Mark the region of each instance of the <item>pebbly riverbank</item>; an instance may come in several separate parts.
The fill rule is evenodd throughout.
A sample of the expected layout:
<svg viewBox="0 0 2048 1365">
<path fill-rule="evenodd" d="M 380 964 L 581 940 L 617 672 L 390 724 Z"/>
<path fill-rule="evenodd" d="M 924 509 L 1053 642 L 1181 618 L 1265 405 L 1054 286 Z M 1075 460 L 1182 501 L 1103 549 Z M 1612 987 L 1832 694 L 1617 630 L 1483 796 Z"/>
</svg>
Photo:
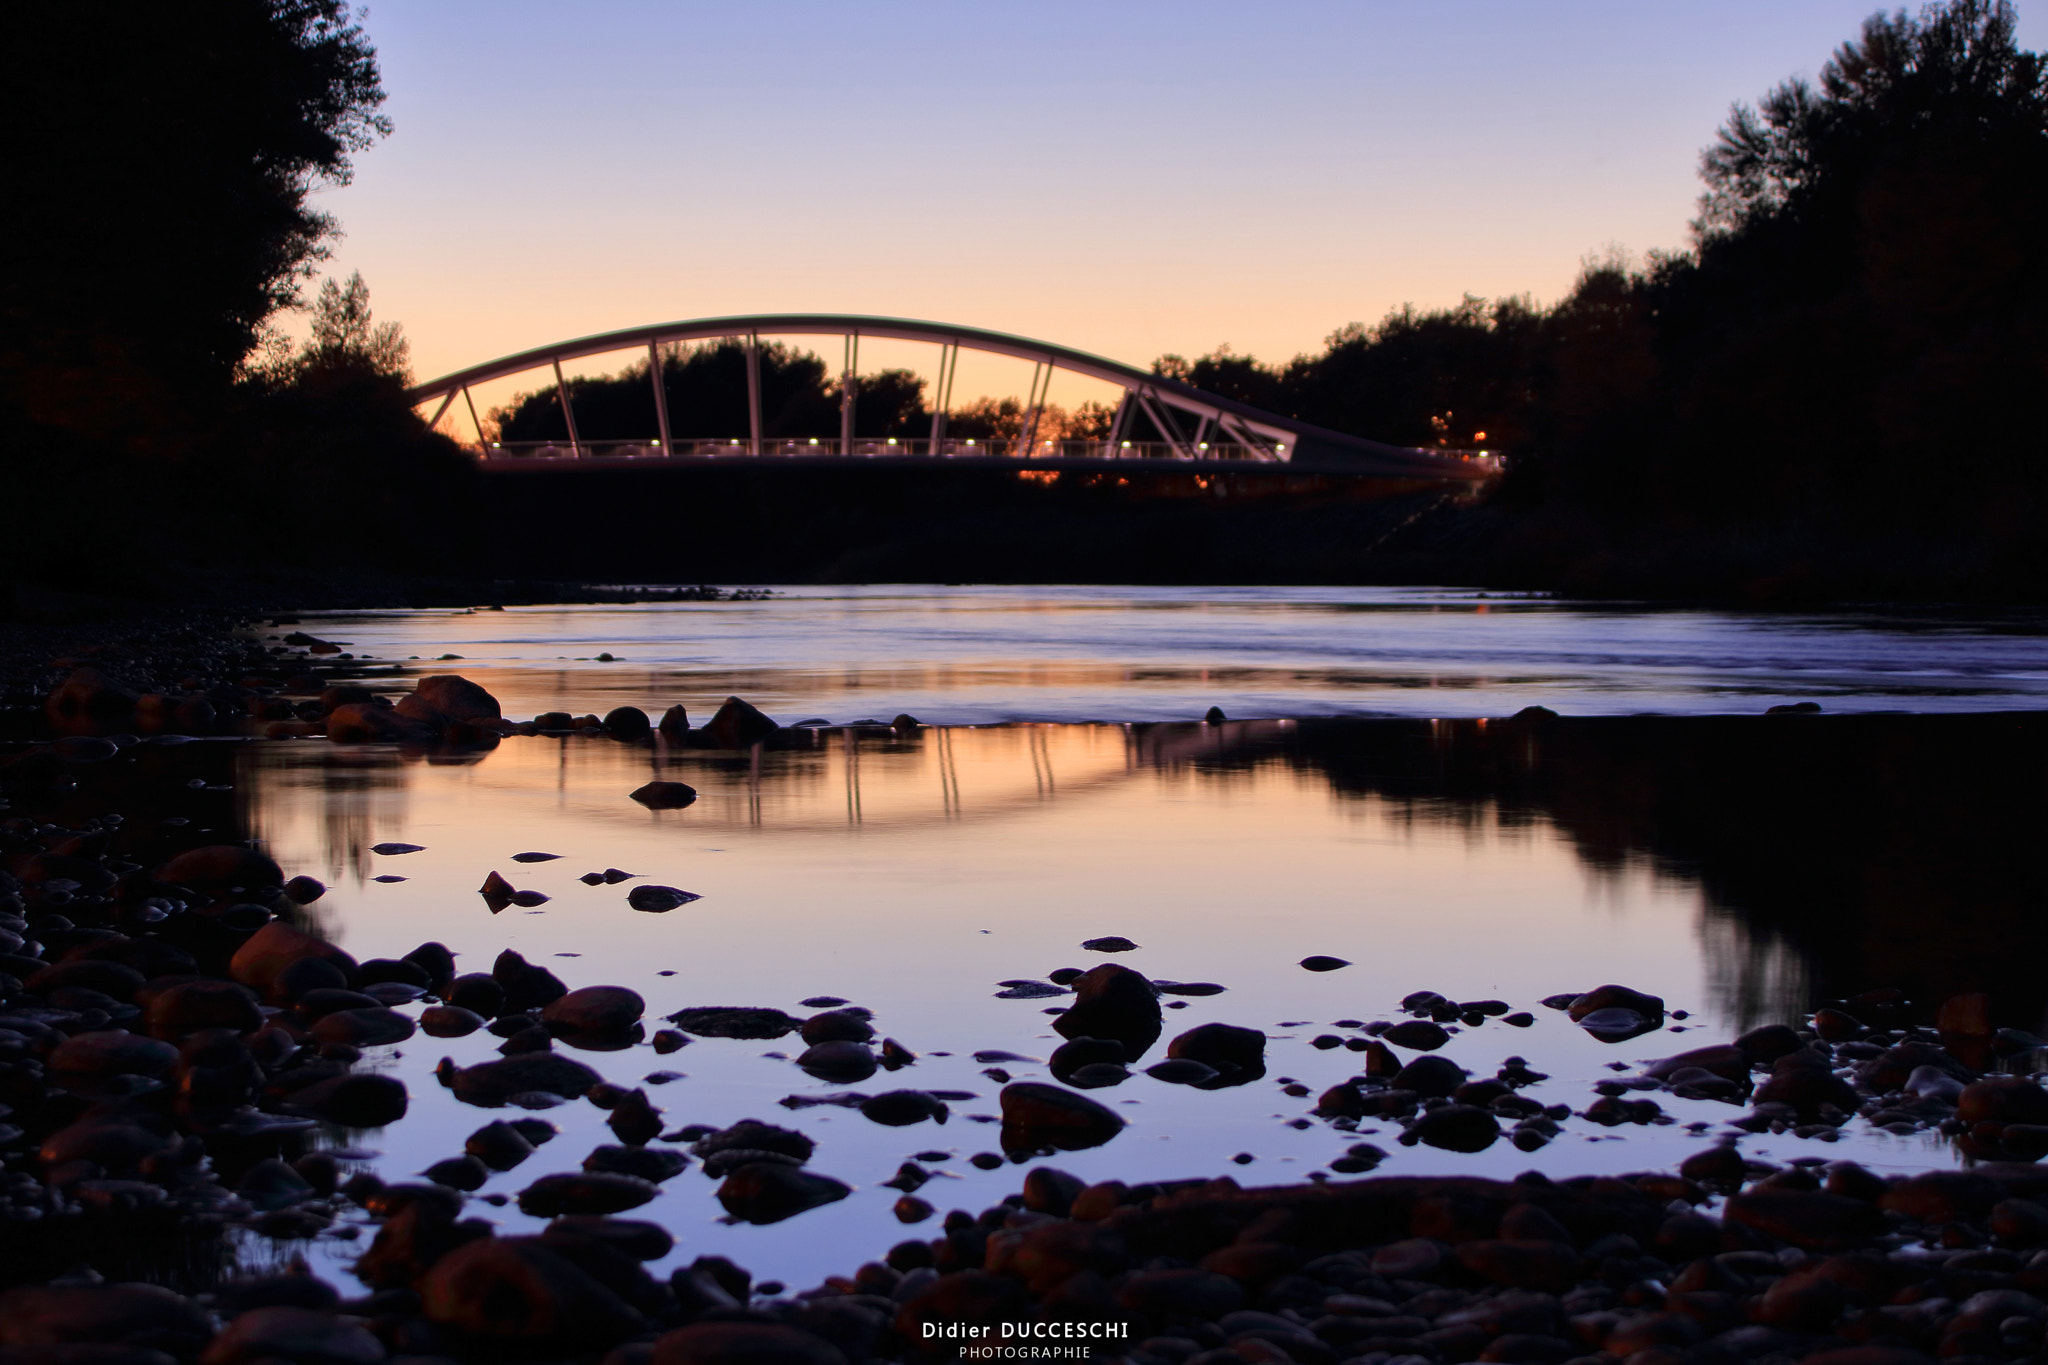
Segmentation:
<svg viewBox="0 0 2048 1365">
<path fill-rule="evenodd" d="M 9 754 L 9 855 L 25 959 L 4 1008 L 21 1023 L 9 1172 L 19 1226 L 8 1283 L 48 1291 L 0 1304 L 0 1332 L 116 1334 L 125 1344 L 214 1359 L 541 1358 L 859 1360 L 1027 1341 L 1155 1360 L 1496 1359 L 1806 1359 L 1838 1347 L 2019 1360 L 2038 1349 L 2034 1167 L 2000 1165 L 1891 1182 L 1825 1159 L 1762 1169 L 1717 1144 L 1679 1173 L 1586 1180 L 1340 1179 L 1371 1166 L 1369 1148 L 1322 1184 L 1243 1191 L 1228 1182 L 1088 1186 L 1040 1166 L 1010 1202 L 945 1217 L 944 1230 L 796 1296 L 710 1258 L 658 1280 L 633 1268 L 668 1252 L 661 1227 L 602 1212 L 678 1161 L 718 1162 L 735 1204 L 764 1214 L 831 1193 L 783 1129 L 645 1134 L 646 1103 L 551 1045 L 574 1049 L 565 1001 L 639 1016 L 631 1003 L 514 960 L 458 980 L 431 944 L 401 958 L 359 963 L 307 936 L 287 871 L 201 840 L 197 822 L 144 830 L 137 783 L 124 783 L 125 819 L 100 784 L 121 758 L 208 748 L 115 733 L 52 737 Z M 1430 1032 L 1491 1006 L 1416 994 L 1403 1021 L 1359 1037 L 1360 1077 L 1303 1101 L 1333 1126 L 1372 1113 L 1421 1143 L 1540 1139 L 1542 1122 L 1651 1123 L 1660 1092 L 1721 1090 L 1749 1107 L 1739 1120 L 1824 1135 L 1851 1121 L 1944 1127 L 1990 1154 L 2019 1155 L 2034 1138 L 2033 1082 L 1980 1078 L 2002 1050 L 2021 1056 L 2030 1041 L 1992 1032 L 1964 1001 L 1937 1015 L 1879 995 L 1786 1029 L 1691 1053 L 1662 1076 L 1619 1077 L 1569 1120 L 1526 1112 L 1509 1061 L 1490 1079 L 1431 1065 Z M 374 1067 L 386 1037 L 440 1008 L 514 1026 L 510 1063 L 609 1108 L 618 1141 L 582 1182 L 545 1184 L 532 1202 L 568 1210 L 538 1239 L 497 1235 L 459 1187 L 486 1158 L 467 1150 L 431 1181 L 386 1185 L 347 1178 L 347 1159 L 309 1146 L 323 1123 L 359 1130 L 401 1103 Z M 384 725 L 349 707 L 386 711 L 411 744 L 460 745 L 577 726 L 448 713 L 482 701 L 447 683 L 410 705 L 348 700 L 351 683 L 300 644 L 286 653 L 223 650 L 214 673 L 63 679 L 33 712 L 79 732 L 155 716 L 157 730 L 313 727 Z M 1006 1090 L 1004 1155 L 1031 1164 L 1098 1128 L 1086 1067 L 1127 1068 L 1160 1037 L 1158 1001 L 1135 972 L 1104 966 L 1068 1012 L 1074 1042 L 1116 1043 L 1070 1054 L 1066 1086 Z M 175 1254 L 249 1235 L 289 1247 L 346 1208 L 376 1221 L 362 1296 L 302 1275 L 214 1278 L 176 1309 L 76 1273 L 175 1279 Z M 1570 994 L 1563 1009 L 1626 1031 L 1662 1003 L 1615 992 Z M 1250 1066 L 1250 1037 L 1213 1034 L 1169 1058 L 1220 1076 Z M 501 1160 L 551 1127 L 540 1110 L 462 1138 Z M 159 995 L 236 1011 L 198 1046 Z M 811 1047 L 867 1048 L 843 1014 L 796 1023 Z M 1004 1338 L 1004 1322 L 1106 1323 L 1114 1336 Z M 731 741 L 766 722 L 734 708 Z M 988 1332 L 924 1336 L 925 1323 Z M 293 718 L 260 718 L 279 699 Z"/>
</svg>

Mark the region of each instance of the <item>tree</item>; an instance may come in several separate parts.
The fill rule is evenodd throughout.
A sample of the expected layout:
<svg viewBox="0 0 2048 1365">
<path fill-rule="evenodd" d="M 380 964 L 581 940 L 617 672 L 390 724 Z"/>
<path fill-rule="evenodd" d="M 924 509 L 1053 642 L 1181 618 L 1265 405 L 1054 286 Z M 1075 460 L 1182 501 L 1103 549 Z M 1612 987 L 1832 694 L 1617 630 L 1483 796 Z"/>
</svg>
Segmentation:
<svg viewBox="0 0 2048 1365">
<path fill-rule="evenodd" d="M 389 130 L 373 49 L 345 0 L 212 0 L 193 6 L 114 0 L 106 4 L 37 4 L 13 7 L 0 57 L 0 151 L 12 202 L 0 221 L 0 406 L 28 421 L 132 445 L 164 440 L 222 398 L 268 316 L 293 303 L 337 228 L 310 200 L 315 189 L 348 182 L 352 157 Z"/>
</svg>

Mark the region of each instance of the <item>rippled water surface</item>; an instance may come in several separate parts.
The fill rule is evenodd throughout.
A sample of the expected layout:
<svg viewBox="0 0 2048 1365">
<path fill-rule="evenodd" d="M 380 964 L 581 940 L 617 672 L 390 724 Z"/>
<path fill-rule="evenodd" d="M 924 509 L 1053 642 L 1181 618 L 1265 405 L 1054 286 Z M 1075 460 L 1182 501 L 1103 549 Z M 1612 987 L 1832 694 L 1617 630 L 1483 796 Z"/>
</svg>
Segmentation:
<svg viewBox="0 0 2048 1365">
<path fill-rule="evenodd" d="M 937 1153 L 930 1203 L 976 1211 L 1017 1188 L 1021 1169 L 977 1170 L 968 1158 L 996 1150 L 997 1076 L 1045 1080 L 1059 999 L 997 999 L 1000 983 L 1112 959 L 1081 942 L 1121 934 L 1141 946 L 1114 959 L 1156 978 L 1218 983 L 1222 994 L 1175 999 L 1150 1065 L 1178 1032 L 1212 1020 L 1266 1031 L 1267 1076 L 1240 1087 L 1202 1092 L 1137 1075 L 1095 1095 L 1131 1125 L 1108 1145 L 1055 1160 L 1083 1178 L 1301 1180 L 1363 1139 L 1388 1150 L 1383 1172 L 1572 1173 L 1670 1166 L 1740 1110 L 1658 1094 L 1672 1123 L 1608 1130 L 1575 1118 L 1549 1148 L 1461 1154 L 1399 1146 L 1391 1123 L 1344 1132 L 1310 1116 L 1316 1094 L 1359 1069 L 1358 1053 L 1313 1040 L 1355 1037 L 1418 988 L 1533 1010 L 1536 1023 L 1464 1028 L 1443 1051 L 1478 1076 L 1519 1054 L 1551 1078 L 1527 1093 L 1581 1111 L 1614 1072 L 1890 979 L 1925 995 L 1974 984 L 1980 959 L 2032 954 L 2034 786 L 2009 780 L 2043 751 L 2035 719 L 1992 714 L 2039 704 L 2048 647 L 2025 623 L 1608 611 L 1426 591 L 806 590 L 763 602 L 307 618 L 300 627 L 417 671 L 458 670 L 499 694 L 510 716 L 684 703 L 698 721 L 731 692 L 783 719 L 832 721 L 743 753 L 582 737 L 515 737 L 486 752 L 426 755 L 300 740 L 240 746 L 233 819 L 285 865 L 330 883 L 314 919 L 357 957 L 393 955 L 438 938 L 472 971 L 512 947 L 576 985 L 631 985 L 658 1016 L 686 1006 L 850 999 L 921 1059 L 852 1088 L 969 1091 L 944 1127 L 880 1128 L 850 1109 L 782 1105 L 839 1092 L 795 1067 L 796 1038 L 578 1055 L 619 1084 L 645 1084 L 671 1126 L 765 1118 L 814 1135 L 813 1167 L 855 1187 L 849 1199 L 770 1227 L 727 1226 L 706 1177 L 690 1169 L 642 1211 L 677 1231 L 679 1262 L 712 1249 L 799 1287 L 938 1229 L 898 1225 L 884 1180 L 916 1152 Z M 452 1154 L 492 1113 L 459 1105 L 430 1075 L 442 1054 L 464 1065 L 494 1057 L 494 1036 L 374 1049 L 412 1086 L 413 1114 L 390 1129 L 353 1138 L 393 1180 Z M 1689 1017 L 1623 1044 L 1601 1044 L 1537 1001 L 1609 980 L 1659 994 Z M 1890 1169 L 1953 1162 L 1938 1138 L 1881 1134 L 1855 1123 L 1833 1147 L 1785 1136 L 1744 1139 L 1760 1156 L 1847 1155 Z M 510 1194 L 611 1140 L 598 1110 L 580 1103 L 548 1111 L 564 1135 L 482 1193 Z M 611 867 L 703 896 L 663 916 L 632 911 L 623 885 L 584 886 L 578 875 Z M 687 810 L 647 811 L 627 794 L 653 776 L 699 788 Z M 552 899 L 492 914 L 476 890 L 492 870 Z M 1566 714 L 1560 727 L 1481 723 L 1535 702 Z M 1768 703 L 1821 699 L 1822 717 L 1755 717 Z M 902 712 L 937 725 L 903 731 L 847 723 Z M 1992 981 L 2011 1010 L 2040 1012 L 2024 983 Z M 1311 953 L 1348 959 L 1338 972 L 1303 971 Z M 1893 719 L 1834 712 L 1983 712 Z M 510 1207 L 478 1210 L 515 1228 L 529 1222 Z M 370 851 L 387 840 L 424 846 L 404 856 Z M 1669 718 L 1572 720 L 1640 711 Z M 1192 723 L 1212 704 L 1231 722 Z"/>
<path fill-rule="evenodd" d="M 1784 701 L 1816 700 L 1831 709 L 1944 711 L 2039 706 L 2048 695 L 2048 635 L 2040 618 L 1875 611 L 1785 614 L 1634 609 L 1431 589 L 951 588 L 787 588 L 768 600 L 330 617 L 316 628 L 382 659 L 460 654 L 463 671 L 486 670 L 512 713 L 595 710 L 662 697 L 699 709 L 737 691 L 787 720 L 816 716 L 843 722 L 906 711 L 931 722 L 1191 720 L 1219 703 L 1233 718 L 1329 715 L 1502 716 L 1534 702 L 1568 714 L 1753 712 Z"/>
</svg>

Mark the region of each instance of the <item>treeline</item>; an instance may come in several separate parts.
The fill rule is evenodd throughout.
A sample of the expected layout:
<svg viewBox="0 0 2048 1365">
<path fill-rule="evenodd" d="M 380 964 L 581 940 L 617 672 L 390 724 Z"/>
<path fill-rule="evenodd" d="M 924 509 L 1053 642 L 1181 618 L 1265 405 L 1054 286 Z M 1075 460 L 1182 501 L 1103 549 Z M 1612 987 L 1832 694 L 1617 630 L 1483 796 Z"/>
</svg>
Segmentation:
<svg viewBox="0 0 2048 1365">
<path fill-rule="evenodd" d="M 2048 592 L 2048 452 L 2039 415 L 2048 386 L 2048 88 L 2042 56 L 2017 47 L 2013 7 L 1999 0 L 1953 0 L 1913 14 L 1876 15 L 1822 67 L 1817 83 L 1785 82 L 1752 107 L 1738 104 L 1700 164 L 1705 187 L 1690 249 L 1633 264 L 1619 256 L 1587 265 L 1573 291 L 1552 307 L 1470 298 L 1451 310 L 1396 312 L 1374 327 L 1340 331 L 1322 353 L 1272 367 L 1227 352 L 1159 366 L 1194 383 L 1331 427 L 1398 443 L 1504 448 L 1511 472 L 1479 518 L 1493 527 L 1473 577 L 1590 592 L 1734 596 L 1955 595 L 2039 598 Z"/>
<path fill-rule="evenodd" d="M 8 42 L 0 47 L 0 155 L 14 199 L 0 230 L 0 479 L 12 514 L 0 539 L 0 616 L 17 585 L 112 597 L 228 598 L 268 572 L 330 575 L 338 565 L 395 570 L 442 567 L 460 558 L 464 522 L 446 513 L 474 496 L 473 469 L 452 444 L 428 432 L 408 404 L 402 337 L 371 318 L 362 281 L 330 281 L 315 304 L 313 337 L 293 348 L 275 330 L 326 262 L 337 225 L 315 207 L 317 190 L 348 182 L 352 157 L 389 131 L 375 51 L 345 0 L 239 0 L 195 7 L 120 6 L 36 5 L 10 15 Z"/>
</svg>

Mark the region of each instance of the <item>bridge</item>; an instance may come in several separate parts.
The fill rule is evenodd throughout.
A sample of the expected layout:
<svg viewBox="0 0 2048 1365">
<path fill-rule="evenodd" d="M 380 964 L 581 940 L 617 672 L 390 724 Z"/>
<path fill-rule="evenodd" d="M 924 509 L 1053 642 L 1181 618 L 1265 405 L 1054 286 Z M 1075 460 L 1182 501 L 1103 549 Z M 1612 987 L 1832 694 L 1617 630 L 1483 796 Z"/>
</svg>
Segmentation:
<svg viewBox="0 0 2048 1365">
<path fill-rule="evenodd" d="M 1458 484 L 1480 483 L 1499 473 L 1499 458 L 1488 452 L 1400 447 L 1351 436 L 1263 410 L 1138 368 L 1051 343 L 973 328 L 910 319 L 830 314 L 762 314 L 677 321 L 583 337 L 513 354 L 417 385 L 407 397 L 436 426 L 460 400 L 482 434 L 470 389 L 485 382 L 550 369 L 567 431 L 566 442 L 512 444 L 479 441 L 477 454 L 487 469 L 644 466 L 652 462 L 862 462 L 983 466 L 1047 470 L 1101 469 L 1105 461 L 1233 462 L 1311 474 L 1351 474 Z M 844 356 L 839 437 L 786 439 L 764 436 L 760 373 L 762 336 L 839 336 Z M 749 419 L 748 434 L 678 438 L 670 429 L 660 347 L 698 341 L 736 341 L 746 349 Z M 922 342 L 938 346 L 929 437 L 920 439 L 862 437 L 854 430 L 854 378 L 861 338 Z M 580 436 L 563 361 L 644 348 L 648 356 L 656 429 L 635 440 L 587 441 Z M 1008 439 L 956 438 L 946 432 L 954 377 L 962 349 L 1028 361 L 1034 366 L 1018 434 Z M 1105 439 L 1086 441 L 1039 439 L 1038 426 L 1057 370 L 1117 386 L 1122 392 Z M 1160 440 L 1131 440 L 1139 416 Z"/>
</svg>

